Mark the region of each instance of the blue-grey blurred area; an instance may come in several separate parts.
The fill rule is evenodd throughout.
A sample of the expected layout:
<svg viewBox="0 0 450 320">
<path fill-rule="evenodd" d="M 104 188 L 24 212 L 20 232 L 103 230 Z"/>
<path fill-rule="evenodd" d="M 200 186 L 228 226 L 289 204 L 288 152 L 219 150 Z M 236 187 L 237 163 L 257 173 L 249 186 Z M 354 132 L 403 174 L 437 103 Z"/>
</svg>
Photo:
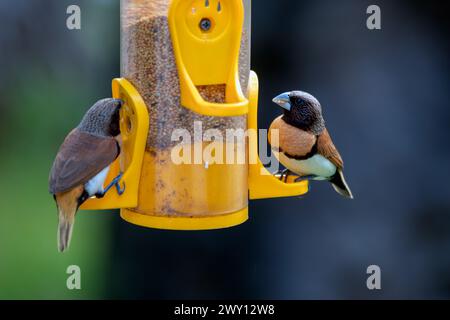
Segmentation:
<svg viewBox="0 0 450 320">
<path fill-rule="evenodd" d="M 260 77 L 259 127 L 266 129 L 281 110 L 270 100 L 280 92 L 297 89 L 310 92 L 321 101 L 328 128 L 345 161 L 345 174 L 355 196 L 353 201 L 342 199 L 326 182 L 313 182 L 309 194 L 303 197 L 252 201 L 250 205 L 251 220 L 238 227 L 223 230 L 196 232 L 161 231 L 134 226 L 121 220 L 117 212 L 82 212 L 78 214 L 71 249 L 67 254 L 58 254 L 56 246 L 56 209 L 47 189 L 48 172 L 60 143 L 90 105 L 98 99 L 110 95 L 110 79 L 119 76 L 119 4 L 117 0 L 45 1 L 10 0 L 0 2 L 0 141 L 2 176 L 0 180 L 0 298 L 148 298 L 171 299 L 198 298 L 311 299 L 450 298 L 450 168 L 449 43 L 449 24 L 445 3 L 441 1 L 368 1 L 354 0 L 332 1 L 253 1 L 252 68 Z M 77 3 L 82 9 L 82 30 L 70 31 L 65 27 L 66 7 Z M 66 287 L 66 268 L 73 263 L 82 268 L 82 291 L 69 291 Z M 366 29 L 366 9 L 372 3 L 381 7 L 382 29 L 373 31 Z M 381 267 L 381 290 L 368 291 L 366 268 L 373 264 Z"/>
</svg>

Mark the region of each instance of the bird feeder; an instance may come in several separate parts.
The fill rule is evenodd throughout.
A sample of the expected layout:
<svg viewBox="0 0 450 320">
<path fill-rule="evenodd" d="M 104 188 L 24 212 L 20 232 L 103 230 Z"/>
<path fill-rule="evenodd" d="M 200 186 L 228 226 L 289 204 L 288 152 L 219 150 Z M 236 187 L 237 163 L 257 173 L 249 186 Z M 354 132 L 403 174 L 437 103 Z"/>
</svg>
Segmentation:
<svg viewBox="0 0 450 320">
<path fill-rule="evenodd" d="M 196 230 L 224 228 L 240 224 L 248 219 L 248 199 L 254 199 L 301 195 L 308 191 L 308 182 L 283 181 L 268 172 L 258 158 L 250 162 L 251 154 L 257 155 L 258 140 L 249 138 L 237 143 L 226 135 L 227 130 L 238 132 L 257 129 L 258 81 L 256 74 L 250 70 L 250 34 L 251 0 L 121 0 L 121 78 L 112 80 L 113 97 L 124 101 L 120 116 L 120 125 L 122 141 L 120 157 L 112 164 L 106 184 L 122 172 L 120 183 L 126 190 L 120 195 L 112 190 L 100 199 L 90 198 L 81 209 L 104 209 L 121 208 L 121 218 L 134 224 L 154 228 L 184 230 Z M 202 132 L 212 130 L 225 138 L 221 141 L 216 141 L 216 150 L 232 150 L 240 161 L 220 163 L 191 159 L 192 163 L 177 163 L 173 161 L 174 150 L 182 146 L 183 153 L 191 151 L 203 154 L 211 144 L 196 134 L 200 126 Z M 181 142 L 175 137 L 186 136 L 191 138 Z"/>
</svg>

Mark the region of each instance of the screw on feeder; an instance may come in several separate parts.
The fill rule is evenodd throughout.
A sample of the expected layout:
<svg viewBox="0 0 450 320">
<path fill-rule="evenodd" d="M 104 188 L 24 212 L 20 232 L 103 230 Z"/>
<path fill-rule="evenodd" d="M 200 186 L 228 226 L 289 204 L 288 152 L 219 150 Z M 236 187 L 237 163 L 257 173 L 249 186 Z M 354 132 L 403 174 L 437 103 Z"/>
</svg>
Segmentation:
<svg viewBox="0 0 450 320">
<path fill-rule="evenodd" d="M 220 0 L 218 3 L 217 10 L 219 13 L 222 9 Z"/>
<path fill-rule="evenodd" d="M 209 7 L 209 0 L 205 0 L 205 7 Z"/>
<path fill-rule="evenodd" d="M 202 18 L 199 25 L 202 31 L 206 32 L 210 30 L 212 26 L 211 20 L 208 18 Z"/>
</svg>

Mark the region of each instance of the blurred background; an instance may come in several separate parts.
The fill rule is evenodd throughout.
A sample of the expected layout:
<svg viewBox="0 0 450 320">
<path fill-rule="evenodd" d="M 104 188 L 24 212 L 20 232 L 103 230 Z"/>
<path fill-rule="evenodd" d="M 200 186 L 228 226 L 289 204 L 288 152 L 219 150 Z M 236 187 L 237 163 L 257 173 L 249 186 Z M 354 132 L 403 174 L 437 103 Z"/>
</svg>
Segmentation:
<svg viewBox="0 0 450 320">
<path fill-rule="evenodd" d="M 70 251 L 59 255 L 56 246 L 56 208 L 48 190 L 48 173 L 60 143 L 90 105 L 100 98 L 110 96 L 110 81 L 120 75 L 119 46 L 119 0 L 0 1 L 0 164 L 2 171 L 0 184 L 0 299 L 133 298 L 183 299 L 188 298 L 311 299 L 450 298 L 450 169 L 449 42 L 449 22 L 443 1 L 397 1 L 331 0 L 252 1 L 252 68 L 260 77 L 260 127 L 265 129 L 280 112 L 270 101 L 278 93 L 293 89 L 301 89 L 312 93 L 321 101 L 328 127 L 345 161 L 347 179 L 357 199 L 351 202 L 338 196 L 327 183 L 313 183 L 309 195 L 299 198 L 251 201 L 250 221 L 238 227 L 218 231 L 181 232 L 147 229 L 123 222 L 117 212 L 79 212 Z M 71 4 L 80 5 L 82 13 L 82 30 L 72 32 L 66 28 L 66 8 Z M 366 27 L 366 8 L 371 4 L 380 5 L 382 13 L 382 31 L 369 31 Z M 72 264 L 80 265 L 82 272 L 82 290 L 69 291 L 66 287 L 66 268 Z M 380 265 L 382 274 L 382 290 L 369 291 L 366 287 L 366 268 L 372 264 Z"/>
</svg>

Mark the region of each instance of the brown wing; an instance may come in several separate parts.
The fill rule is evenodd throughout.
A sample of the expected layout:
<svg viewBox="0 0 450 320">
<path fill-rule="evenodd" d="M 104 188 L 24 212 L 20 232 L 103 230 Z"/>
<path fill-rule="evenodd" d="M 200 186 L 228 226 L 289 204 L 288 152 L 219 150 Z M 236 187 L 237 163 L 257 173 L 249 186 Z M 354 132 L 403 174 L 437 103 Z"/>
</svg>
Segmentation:
<svg viewBox="0 0 450 320">
<path fill-rule="evenodd" d="M 317 145 L 317 149 L 319 154 L 320 154 L 329 160 L 340 169 L 344 168 L 343 167 L 343 161 L 338 151 L 334 145 L 328 132 L 327 129 L 323 129 L 325 130 L 318 136 Z"/>
<path fill-rule="evenodd" d="M 105 138 L 96 136 L 74 129 L 66 138 L 61 146 L 57 155 L 50 173 L 49 184 L 49 191 L 53 194 L 65 192 L 81 184 L 85 183 L 110 164 L 116 159 L 120 151 L 117 141 L 112 137 Z"/>
</svg>

